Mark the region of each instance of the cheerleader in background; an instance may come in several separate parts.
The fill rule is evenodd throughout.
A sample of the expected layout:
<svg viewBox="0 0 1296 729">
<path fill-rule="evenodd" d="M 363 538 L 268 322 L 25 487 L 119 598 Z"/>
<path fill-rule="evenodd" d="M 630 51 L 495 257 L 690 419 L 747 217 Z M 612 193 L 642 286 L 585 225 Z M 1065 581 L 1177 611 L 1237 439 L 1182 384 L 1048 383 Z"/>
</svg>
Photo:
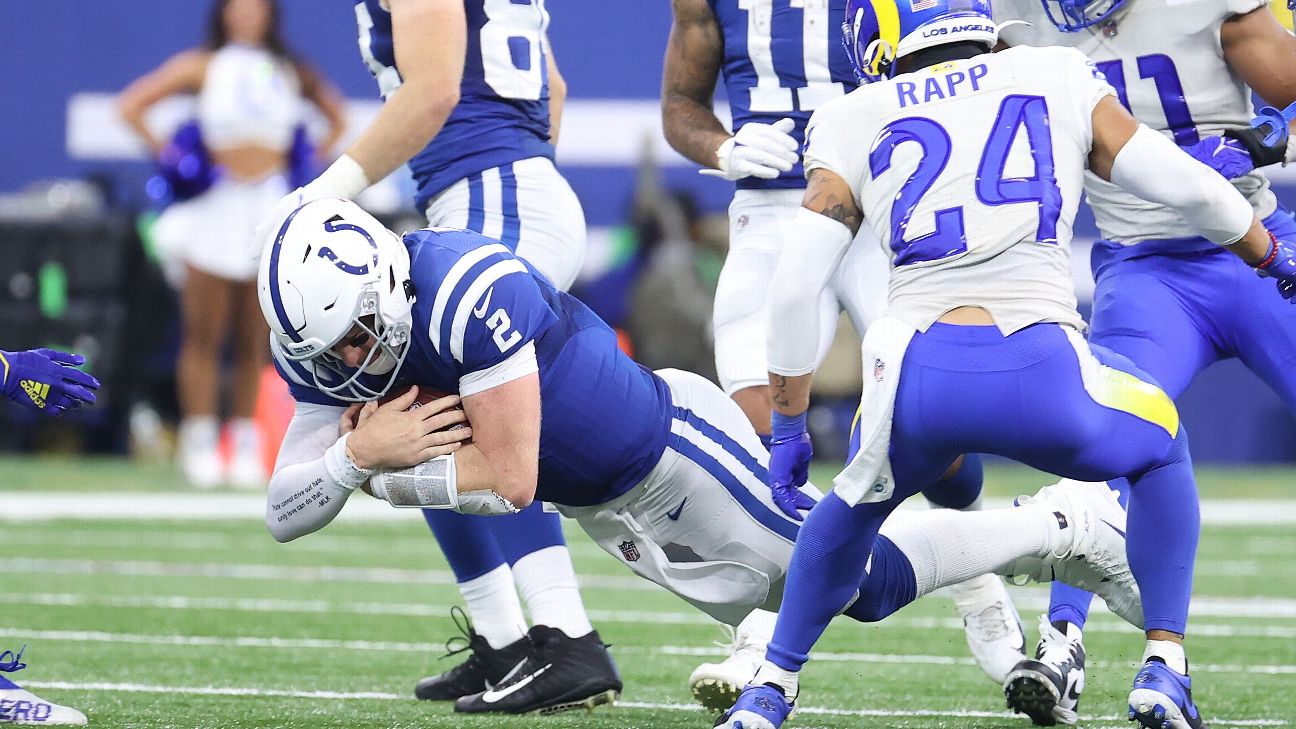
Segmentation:
<svg viewBox="0 0 1296 729">
<path fill-rule="evenodd" d="M 273 0 L 217 0 L 211 11 L 206 45 L 180 52 L 129 86 L 120 96 L 120 113 L 157 157 L 167 144 L 144 124 L 149 107 L 180 92 L 196 94 L 196 123 L 201 135 L 200 147 L 213 163 L 210 186 L 193 197 L 166 208 L 153 231 L 170 278 L 181 289 L 182 334 L 177 377 L 181 416 L 178 462 L 187 479 L 196 486 L 211 487 L 223 482 L 250 487 L 265 483 L 260 437 L 252 418 L 261 370 L 266 364 L 268 332 L 258 309 L 256 289 L 257 258 L 262 243 L 254 237 L 254 228 L 293 185 L 288 180 L 292 148 L 310 102 L 316 105 L 328 122 L 328 132 L 318 149 L 330 151 L 343 133 L 343 101 L 338 91 L 313 68 L 296 58 L 286 46 L 281 35 L 279 5 Z M 228 468 L 218 452 L 222 356 L 227 342 L 233 343 L 234 367 L 229 407 L 232 453 Z"/>
</svg>

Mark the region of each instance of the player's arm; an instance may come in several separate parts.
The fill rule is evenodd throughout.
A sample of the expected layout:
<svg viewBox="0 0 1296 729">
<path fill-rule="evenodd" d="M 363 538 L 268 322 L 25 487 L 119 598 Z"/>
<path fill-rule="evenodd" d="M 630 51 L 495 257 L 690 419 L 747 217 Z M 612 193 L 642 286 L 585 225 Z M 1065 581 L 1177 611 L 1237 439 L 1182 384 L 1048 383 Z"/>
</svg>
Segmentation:
<svg viewBox="0 0 1296 729">
<path fill-rule="evenodd" d="M 474 429 L 474 440 L 454 455 L 459 474 L 458 489 L 461 494 L 490 491 L 506 500 L 517 509 L 526 508 L 533 501 L 537 487 L 541 409 L 539 376 L 534 372 L 483 391 L 464 397 L 463 404 L 465 412 Z M 533 348 L 528 355 L 534 360 Z"/>
<path fill-rule="evenodd" d="M 173 56 L 156 69 L 131 83 L 118 97 L 118 109 L 124 120 L 145 143 L 152 154 L 156 155 L 165 146 L 165 140 L 156 136 L 147 126 L 145 118 L 147 110 L 160 100 L 179 93 L 195 92 L 202 86 L 210 53 L 199 50 L 188 50 Z"/>
<path fill-rule="evenodd" d="M 767 355 L 772 403 L 770 481 L 773 500 L 788 517 L 801 520 L 800 511 L 812 507 L 814 500 L 798 490 L 808 479 L 808 466 L 813 453 L 806 421 L 813 373 L 819 350 L 821 294 L 846 252 L 863 220 L 846 180 L 831 170 L 811 167 L 802 206 L 790 222 L 769 293 L 770 309 L 767 337 Z"/>
<path fill-rule="evenodd" d="M 723 37 L 719 23 L 706 0 L 672 0 L 673 19 L 664 63 L 662 95 L 662 121 L 666 140 L 678 153 L 707 168 L 717 168 L 716 151 L 731 135 L 715 114 L 713 108 L 713 94 L 724 53 Z"/>
<path fill-rule="evenodd" d="M 326 136 L 320 141 L 319 148 L 325 154 L 330 153 L 339 142 L 346 127 L 344 98 L 338 88 L 322 75 L 315 67 L 305 63 L 297 63 L 298 76 L 301 80 L 303 97 L 317 107 L 323 115 L 328 126 Z"/>
<path fill-rule="evenodd" d="M 776 268 L 769 295 L 771 306 L 767 337 L 771 390 L 775 411 L 787 417 L 803 416 L 808 408 L 811 379 L 819 350 L 820 297 L 862 223 L 862 218 L 847 183 L 837 174 L 827 169 L 819 168 L 811 170 L 802 204 L 786 231 L 786 240 Z"/>
<path fill-rule="evenodd" d="M 545 43 L 547 51 L 547 72 L 549 95 L 550 141 L 555 146 L 558 142 L 562 116 L 567 95 L 567 84 L 558 67 L 552 47 L 546 36 Z"/>
<path fill-rule="evenodd" d="M 271 216 L 271 223 L 283 219 L 294 209 L 307 201 L 329 197 L 352 199 L 373 183 L 386 177 L 424 148 L 439 132 L 458 103 L 467 47 L 467 24 L 463 2 L 459 0 L 389 0 L 396 62 L 401 71 L 402 83 L 387 99 L 374 119 L 339 159 L 315 180 L 281 200 Z"/>
<path fill-rule="evenodd" d="M 734 136 L 727 130 L 713 111 L 713 95 L 717 77 L 724 58 L 724 44 L 722 30 L 707 0 L 673 0 L 673 22 L 663 69 L 662 119 L 665 136 L 672 147 L 681 154 L 704 167 L 704 171 L 732 180 L 748 177 L 772 179 L 792 169 L 798 158 L 798 144 L 790 134 L 796 125 L 790 118 L 771 124 L 749 122 Z"/>
<path fill-rule="evenodd" d="M 1112 182 L 1137 196 L 1173 209 L 1204 237 L 1227 248 L 1252 266 L 1279 279 L 1282 284 L 1296 280 L 1296 264 L 1291 261 L 1290 244 L 1277 241 L 1257 217 L 1248 201 L 1233 185 L 1210 169 L 1183 152 L 1164 136 L 1139 123 L 1109 94 L 1098 102 L 1092 111 L 1093 141 L 1089 159 L 1089 169 L 1101 178 Z"/>
<path fill-rule="evenodd" d="M 1230 68 L 1267 103 L 1282 109 L 1296 101 L 1296 38 L 1280 24 L 1269 8 L 1263 7 L 1228 19 L 1220 27 L 1220 40 L 1224 57 Z M 1236 139 L 1247 151 L 1256 168 L 1280 162 L 1287 163 L 1296 161 L 1296 143 L 1290 135 L 1271 145 L 1265 143 L 1265 130 L 1248 128 L 1226 131 L 1226 136 Z"/>
<path fill-rule="evenodd" d="M 382 406 L 373 403 L 348 407 L 298 402 L 283 441 L 268 488 L 266 522 L 271 533 L 278 542 L 286 542 L 321 529 L 335 518 L 351 494 L 383 468 L 403 468 L 448 455 L 459 449 L 461 439 L 471 436 L 470 430 L 445 430 L 465 420 L 462 411 L 451 409 L 459 400 L 453 396 L 438 400 L 412 411 L 406 410 L 417 398 L 417 388 L 412 388 Z"/>
</svg>

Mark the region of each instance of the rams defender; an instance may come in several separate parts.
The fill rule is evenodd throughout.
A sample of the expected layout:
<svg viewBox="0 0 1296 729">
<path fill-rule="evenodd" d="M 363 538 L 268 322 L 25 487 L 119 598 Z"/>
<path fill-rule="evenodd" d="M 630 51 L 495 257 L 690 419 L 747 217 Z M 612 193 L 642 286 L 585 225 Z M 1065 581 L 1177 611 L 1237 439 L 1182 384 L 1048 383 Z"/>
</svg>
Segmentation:
<svg viewBox="0 0 1296 729">
<path fill-rule="evenodd" d="M 565 90 L 546 36 L 549 16 L 543 0 L 358 0 L 355 5 L 360 51 L 386 101 L 373 123 L 321 177 L 283 199 L 272 218 L 281 221 L 304 201 L 328 197 L 351 198 L 407 161 L 418 185 L 416 203 L 432 225 L 468 228 L 497 238 L 564 290 L 574 281 L 583 257 L 586 232 L 581 204 L 551 161 Z M 529 646 L 519 593 L 525 597 L 534 625 L 557 629 L 557 641 L 578 649 L 575 640 L 593 631 L 582 603 L 557 516 L 537 505 L 514 519 L 485 521 L 445 511 L 424 513 L 454 572 L 473 622 L 470 659 L 447 673 L 420 681 L 415 694 L 423 699 L 448 700 L 478 691 L 484 682 L 497 682 L 524 656 Z M 608 662 L 601 660 L 585 668 L 595 672 Z"/>
<path fill-rule="evenodd" d="M 1296 236 L 1292 213 L 1277 202 L 1263 173 L 1251 167 L 1296 159 L 1296 147 L 1285 138 L 1276 148 L 1267 148 L 1250 127 L 1253 92 L 1280 108 L 1296 100 L 1296 42 L 1260 0 L 995 0 L 996 20 L 1024 19 L 1031 24 L 1006 27 L 1000 39 L 1011 45 L 1075 47 L 1093 60 L 1117 92 L 1117 98 L 1137 119 L 1183 146 L 1230 179 L 1269 228 L 1282 237 Z M 1270 284 L 1256 277 L 1247 266 L 1203 238 L 1174 210 L 1138 198 L 1091 173 L 1085 180 L 1085 190 L 1103 238 L 1093 249 L 1091 262 L 1096 283 L 1090 340 L 1128 357 L 1177 399 L 1201 369 L 1218 360 L 1237 356 L 1279 395 L 1296 414 L 1296 377 L 1289 366 L 1296 357 L 1296 325 L 1285 302 L 1269 293 Z M 1043 721 L 1075 723 L 1079 691 L 1083 684 L 1082 637 L 1090 596 L 1057 585 L 1042 633 L 1036 659 L 1016 668 L 1006 686 L 1010 704 Z M 1196 494 L 1187 480 L 1183 491 L 1157 500 L 1156 520 L 1177 524 L 1161 545 L 1167 558 L 1188 566 L 1182 591 L 1190 581 L 1198 520 Z M 1186 673 L 1186 664 L 1180 658 L 1169 662 L 1179 675 Z M 1031 704 L 1057 695 L 1052 709 Z M 1235 302 L 1225 311 L 1218 307 L 1222 301 Z"/>
<path fill-rule="evenodd" d="M 714 317 L 716 366 L 721 386 L 739 404 L 763 438 L 769 440 L 771 407 L 764 351 L 768 285 L 784 241 L 784 225 L 798 209 L 805 186 L 799 152 L 810 115 L 819 106 L 858 85 L 837 32 L 846 0 L 673 0 L 673 25 L 665 62 L 661 115 L 666 138 L 677 151 L 707 168 L 703 171 L 735 182 L 736 189 L 729 209 L 730 245 L 716 290 Z M 999 684 L 1023 655 L 1025 641 L 1018 617 L 1002 582 L 988 575 L 953 587 L 950 593 L 963 618 L 968 645 L 981 668 Z M 846 309 L 860 333 L 883 311 L 887 263 L 875 245 L 853 247 L 822 299 L 821 358 L 833 340 L 839 305 Z M 706 706 L 719 710 L 729 706 L 754 670 L 772 627 L 772 615 L 758 613 L 735 634 L 736 652 L 726 663 L 701 665 L 689 680 L 694 693 Z M 979 508 L 981 465 L 974 455 L 946 482 L 932 504 L 952 508 Z M 718 74 L 724 80 L 735 133 L 731 134 L 714 112 L 712 102 Z"/>
<path fill-rule="evenodd" d="M 0 351 L 0 393 L 16 404 L 41 414 L 56 416 L 68 410 L 94 404 L 100 384 L 96 378 L 76 368 L 86 362 L 83 356 L 49 349 L 37 349 L 28 351 Z M 0 675 L 0 723 L 60 725 L 86 725 L 86 716 L 78 710 L 47 701 L 26 690 L 5 676 Z M 0 674 L 17 672 L 27 667 L 22 661 L 25 646 L 16 653 L 7 649 L 0 653 Z"/>
<path fill-rule="evenodd" d="M 797 487 L 811 455 L 804 419 L 817 348 L 818 290 L 866 222 L 892 257 L 888 316 L 870 326 L 863 346 L 867 376 L 858 425 L 861 446 L 828 495 L 813 508 L 798 537 L 776 629 L 759 672 L 721 723 L 735 729 L 767 729 L 783 724 L 798 694 L 798 672 L 829 621 L 863 584 L 891 578 L 878 564 L 877 527 L 898 504 L 967 452 L 995 453 L 1068 477 L 1097 480 L 1129 475 L 1133 496 L 1172 493 L 1182 486 L 1187 444 L 1170 397 L 1126 358 L 1082 338 L 1070 271 L 1069 244 L 1085 171 L 1172 209 L 1195 231 L 1290 287 L 1296 280 L 1292 242 L 1277 240 L 1234 186 L 1131 117 L 1099 70 L 1074 49 L 1021 47 L 990 55 L 998 34 L 987 0 L 931 0 L 916 12 L 907 1 L 849 0 L 844 32 L 857 72 L 872 84 L 821 107 L 810 123 L 805 165 L 810 184 L 772 287 L 769 360 L 776 419 L 799 427 L 800 437 L 772 449 L 770 475 L 775 492 Z M 1184 676 L 1169 666 L 1181 652 L 1188 591 L 1180 586 L 1183 567 L 1161 561 L 1161 525 L 1130 519 L 1128 555 L 1141 590 L 1148 653 L 1130 697 L 1130 715 L 1149 727 L 1201 725 Z M 955 554 L 999 547 L 1021 535 L 1002 527 L 989 545 L 940 541 L 935 550 Z M 1058 493 L 1105 486 L 1065 484 L 1044 489 Z M 1256 294 L 1281 299 L 1271 288 Z"/>
</svg>

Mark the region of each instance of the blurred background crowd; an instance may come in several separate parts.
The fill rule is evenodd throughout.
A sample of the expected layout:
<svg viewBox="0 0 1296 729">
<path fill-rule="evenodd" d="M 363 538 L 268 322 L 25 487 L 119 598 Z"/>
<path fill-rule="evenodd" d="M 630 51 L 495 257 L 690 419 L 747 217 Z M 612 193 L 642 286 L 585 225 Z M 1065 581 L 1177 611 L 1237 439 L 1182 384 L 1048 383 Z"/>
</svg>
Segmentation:
<svg viewBox="0 0 1296 729">
<path fill-rule="evenodd" d="M 255 302 L 255 270 L 231 268 L 221 248 L 230 239 L 245 239 L 279 196 L 322 168 L 375 113 L 381 100 L 356 46 L 356 25 L 350 0 L 228 0 L 174 3 L 58 0 L 9 6 L 0 33 L 0 56 L 14 72 L 0 88 L 0 268 L 0 340 L 9 350 L 48 346 L 84 353 L 90 370 L 104 383 L 98 406 L 44 423 L 13 408 L 0 409 L 0 451 L 113 453 L 150 460 L 173 460 L 196 486 L 261 483 L 292 409 L 287 392 L 266 361 L 266 333 Z M 550 0 L 550 37 L 569 87 L 556 163 L 580 197 L 590 226 L 590 246 L 575 293 L 622 333 L 623 346 L 650 368 L 677 367 L 715 378 L 710 328 L 712 299 L 726 248 L 729 183 L 701 176 L 662 139 L 658 95 L 671 7 L 665 0 Z M 1254 463 L 1296 461 L 1296 424 L 1271 392 L 1235 361 L 1209 368 L 1180 401 L 1197 462 Z M 843 324 L 833 353 L 818 375 L 811 423 L 820 457 L 841 458 L 859 387 L 858 339 Z M 192 119 L 220 120 L 225 78 L 233 78 L 273 122 L 250 144 L 246 133 L 228 147 L 206 130 L 207 159 L 185 140 Z M 407 175 L 398 173 L 366 193 L 359 201 L 398 230 L 423 226 Z M 1087 217 L 1078 227 L 1073 263 L 1083 310 L 1089 303 L 1088 245 L 1097 232 Z M 193 53 L 206 49 L 234 69 L 217 83 L 185 66 Z M 1280 200 L 1296 204 L 1296 173 L 1272 174 Z M 247 211 L 238 219 L 205 215 L 206 199 Z"/>
</svg>

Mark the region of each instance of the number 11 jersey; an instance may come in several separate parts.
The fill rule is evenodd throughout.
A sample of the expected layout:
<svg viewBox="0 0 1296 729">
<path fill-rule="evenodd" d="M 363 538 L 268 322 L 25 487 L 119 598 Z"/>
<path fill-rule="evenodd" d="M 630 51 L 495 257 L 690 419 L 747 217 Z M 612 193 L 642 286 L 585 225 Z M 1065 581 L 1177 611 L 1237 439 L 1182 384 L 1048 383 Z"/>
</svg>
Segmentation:
<svg viewBox="0 0 1296 729">
<path fill-rule="evenodd" d="M 543 0 L 464 0 L 467 31 L 467 47 L 459 102 L 436 137 L 408 162 L 418 186 L 416 204 L 420 210 L 438 193 L 462 179 L 491 168 L 536 156 L 554 158 L 550 137 L 549 96 L 547 66 L 547 29 L 549 17 Z M 385 100 L 400 87 L 402 70 L 396 65 L 390 12 L 382 7 L 381 0 L 358 0 L 355 7 L 361 53 Z M 433 36 L 425 42 L 437 43 Z"/>
<path fill-rule="evenodd" d="M 1030 24 L 1005 27 L 999 38 L 1011 46 L 1070 46 L 1091 58 L 1116 90 L 1119 100 L 1139 121 L 1187 146 L 1229 128 L 1247 127 L 1253 115 L 1250 90 L 1225 62 L 1220 39 L 1221 26 L 1227 18 L 1266 7 L 1266 0 L 1132 0 L 1106 23 L 1071 33 L 1060 32 L 1046 17 L 1040 0 L 994 0 L 995 21 L 1022 19 Z M 1170 209 L 1140 199 L 1093 175 L 1086 176 L 1086 193 L 1103 237 L 1127 245 L 1144 241 L 1195 237 L 1199 234 Z M 1276 211 L 1276 201 L 1262 172 L 1253 172 L 1232 180 L 1262 219 Z M 1214 244 L 1199 238 L 1200 249 L 1213 250 Z"/>
<path fill-rule="evenodd" d="M 721 71 L 732 115 L 732 127 L 735 132 L 748 122 L 771 123 L 790 117 L 797 123 L 793 135 L 800 143 L 811 114 L 818 106 L 855 88 L 856 80 L 841 42 L 841 22 L 845 14 L 845 0 L 708 0 L 723 34 L 724 58 Z M 749 177 L 737 180 L 738 189 L 797 189 L 806 186 L 799 162 L 793 169 L 772 180 Z"/>
<path fill-rule="evenodd" d="M 839 175 L 851 188 L 857 206 L 892 258 L 888 313 L 923 331 L 944 313 L 962 305 L 988 309 L 1005 335 L 1036 322 L 1055 322 L 1081 326 L 1071 274 L 1069 246 L 1093 135 L 1092 110 L 1102 98 L 1115 93 L 1090 61 L 1073 49 L 1023 47 L 932 66 L 863 87 L 818 109 L 810 121 L 805 162 L 808 175 L 821 168 Z"/>
</svg>

